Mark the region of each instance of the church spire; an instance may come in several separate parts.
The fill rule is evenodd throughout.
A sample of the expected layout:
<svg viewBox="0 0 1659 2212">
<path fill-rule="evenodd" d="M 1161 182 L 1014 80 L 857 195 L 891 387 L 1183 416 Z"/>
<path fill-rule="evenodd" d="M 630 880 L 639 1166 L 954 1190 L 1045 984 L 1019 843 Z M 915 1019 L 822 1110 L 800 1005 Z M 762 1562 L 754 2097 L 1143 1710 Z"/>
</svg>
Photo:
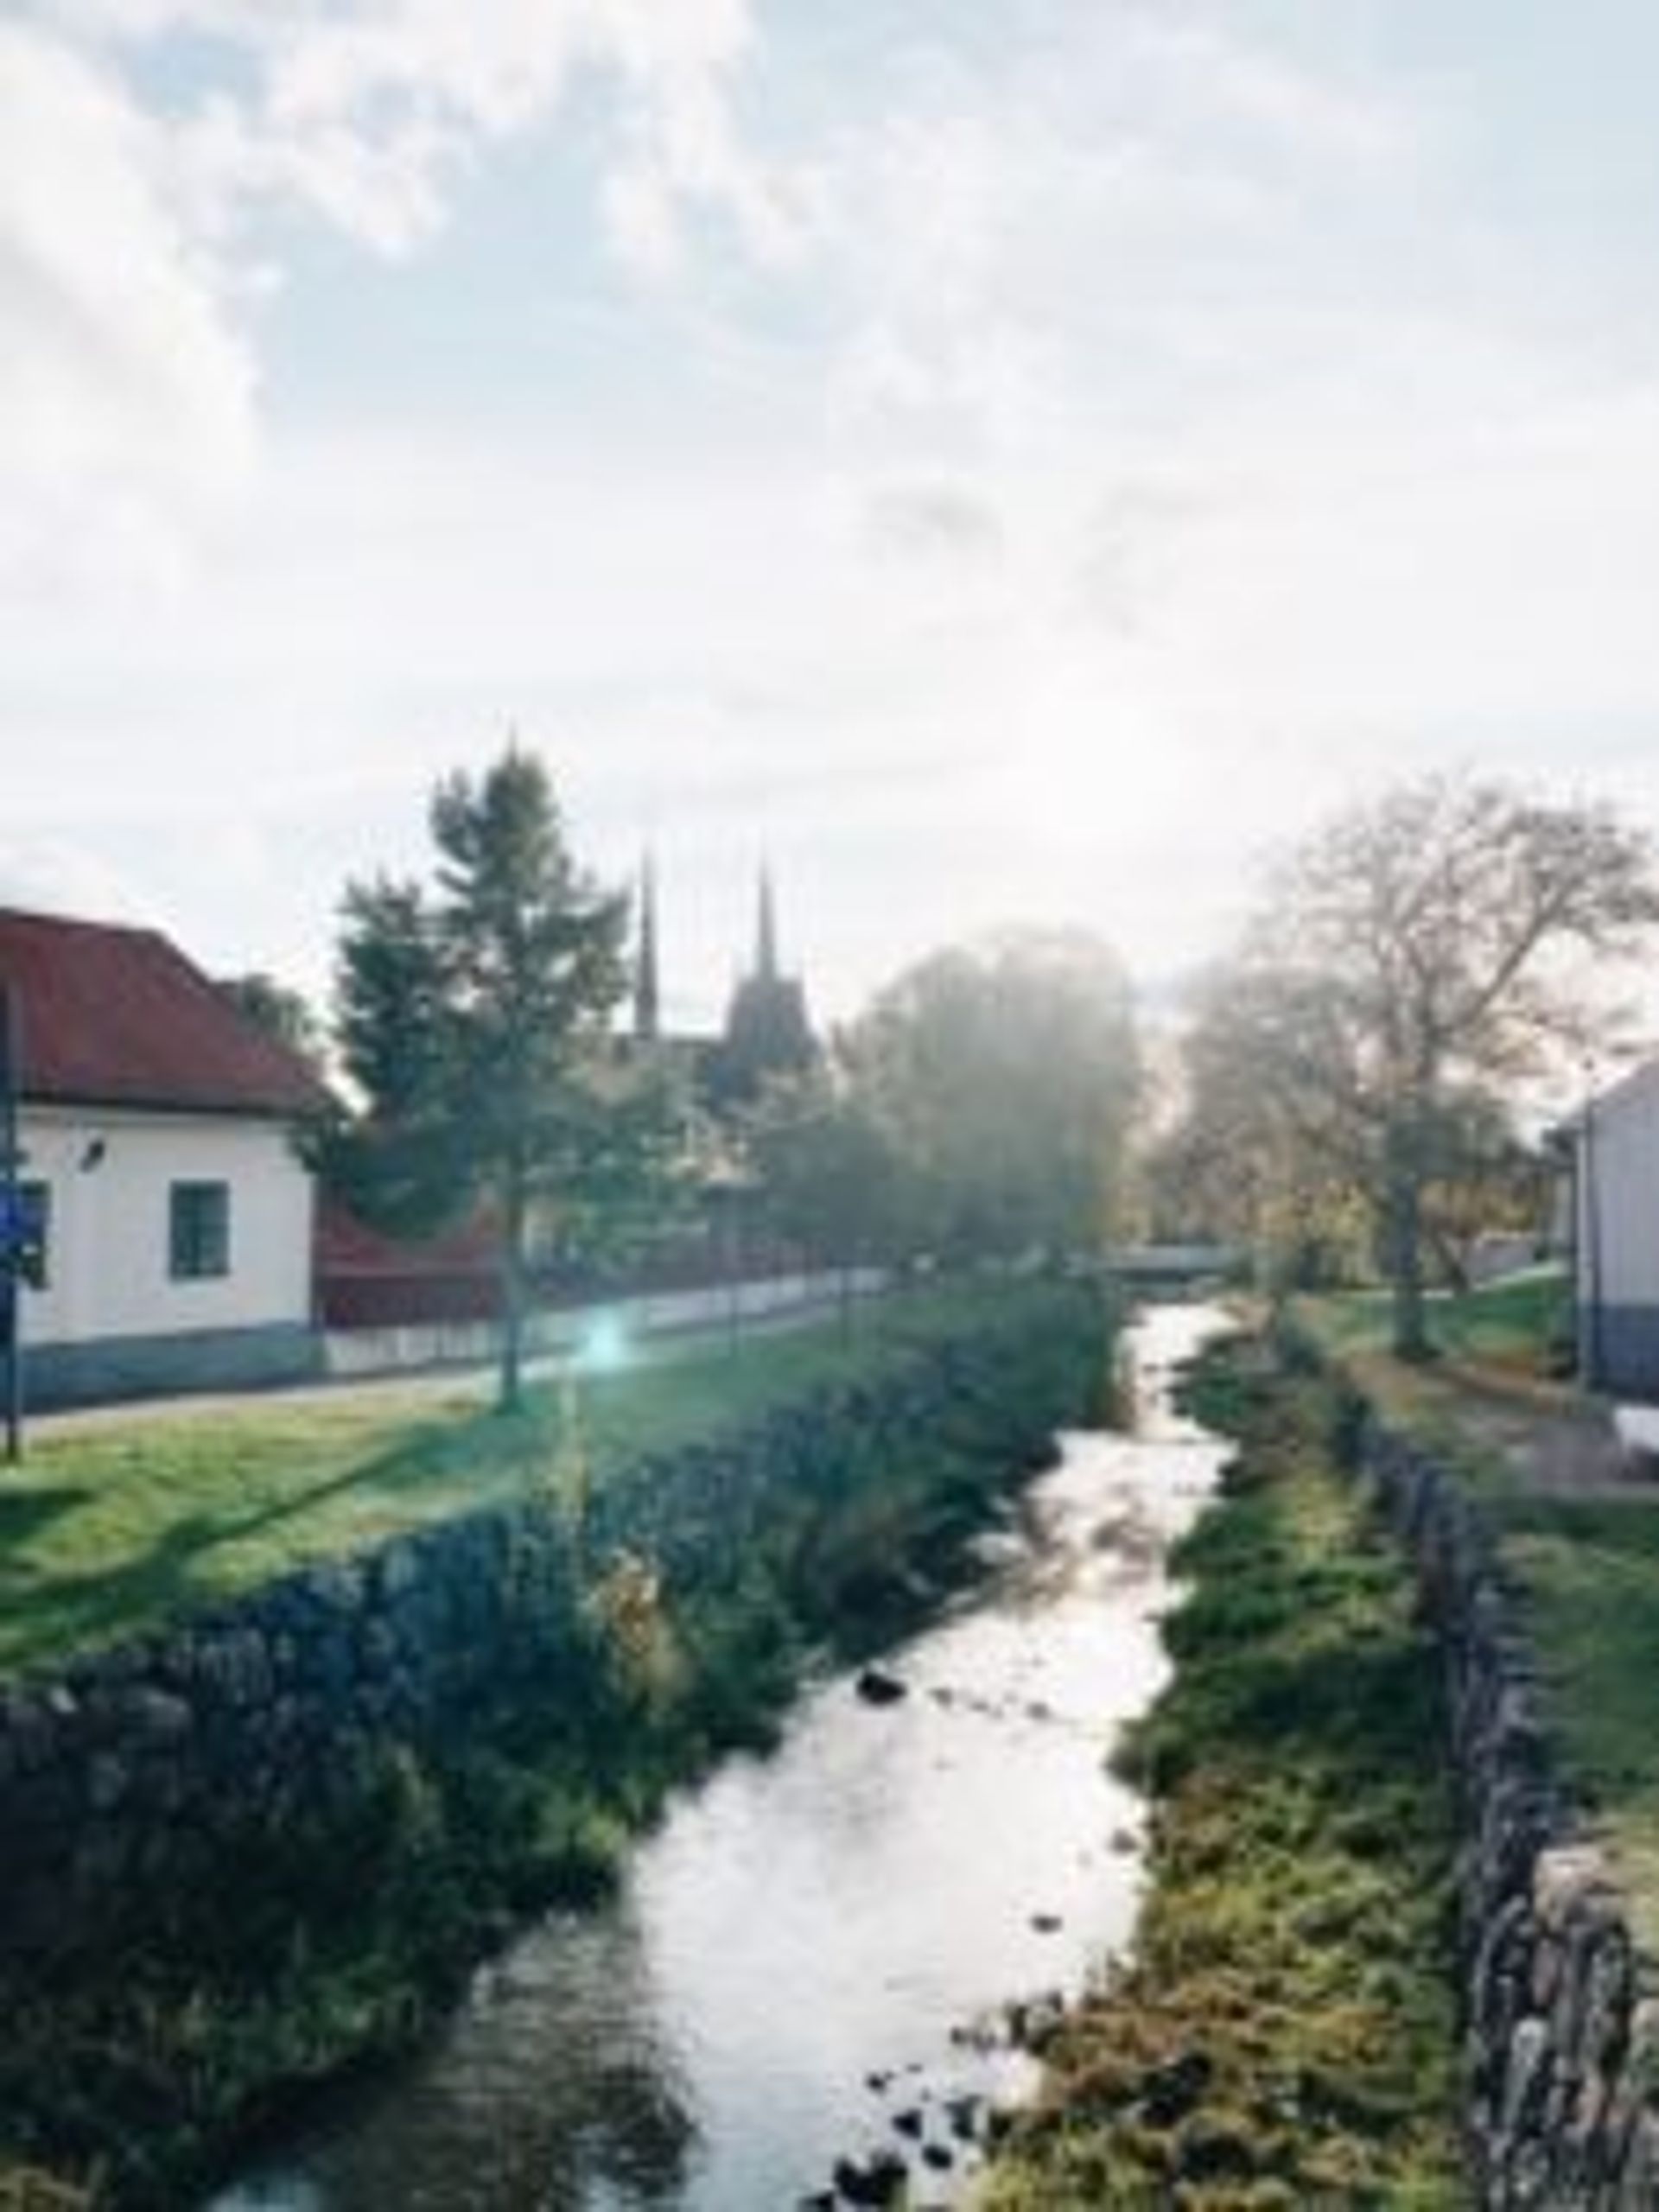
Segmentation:
<svg viewBox="0 0 1659 2212">
<path fill-rule="evenodd" d="M 655 868 L 652 855 L 647 850 L 642 861 L 639 883 L 639 927 L 635 976 L 633 1022 L 635 1038 L 642 1041 L 655 1041 L 660 1034 L 660 1009 L 658 960 Z"/>
<path fill-rule="evenodd" d="M 778 980 L 779 973 L 773 889 L 769 868 L 762 864 L 760 880 L 757 945 L 754 973 L 757 979 L 770 985 Z"/>
</svg>

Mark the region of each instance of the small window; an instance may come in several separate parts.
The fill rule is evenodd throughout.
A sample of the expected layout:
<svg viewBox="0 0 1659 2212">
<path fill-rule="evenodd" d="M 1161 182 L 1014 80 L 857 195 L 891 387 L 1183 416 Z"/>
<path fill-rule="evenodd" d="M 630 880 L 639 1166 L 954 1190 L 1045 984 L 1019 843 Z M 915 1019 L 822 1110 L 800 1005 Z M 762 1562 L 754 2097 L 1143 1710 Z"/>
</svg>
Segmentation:
<svg viewBox="0 0 1659 2212">
<path fill-rule="evenodd" d="M 198 1280 L 226 1276 L 230 1271 L 230 1216 L 229 1187 L 225 1182 L 175 1182 L 170 1190 L 169 1270 L 173 1280 Z"/>
</svg>

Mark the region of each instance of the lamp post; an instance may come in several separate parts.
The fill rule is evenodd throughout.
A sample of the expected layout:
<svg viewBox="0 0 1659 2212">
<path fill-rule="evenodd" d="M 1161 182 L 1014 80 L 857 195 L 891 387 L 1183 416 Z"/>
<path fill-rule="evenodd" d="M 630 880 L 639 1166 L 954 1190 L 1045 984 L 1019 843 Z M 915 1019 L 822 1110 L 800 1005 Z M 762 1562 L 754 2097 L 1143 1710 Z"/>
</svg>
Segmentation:
<svg viewBox="0 0 1659 2212">
<path fill-rule="evenodd" d="M 739 1345 L 741 1316 L 741 1295 L 739 1206 L 753 1185 L 740 1163 L 727 1158 L 717 1163 L 706 1178 L 705 1194 L 713 1201 L 720 1227 L 721 1268 L 725 1294 L 725 1325 L 728 1355 L 735 1356 Z"/>
</svg>

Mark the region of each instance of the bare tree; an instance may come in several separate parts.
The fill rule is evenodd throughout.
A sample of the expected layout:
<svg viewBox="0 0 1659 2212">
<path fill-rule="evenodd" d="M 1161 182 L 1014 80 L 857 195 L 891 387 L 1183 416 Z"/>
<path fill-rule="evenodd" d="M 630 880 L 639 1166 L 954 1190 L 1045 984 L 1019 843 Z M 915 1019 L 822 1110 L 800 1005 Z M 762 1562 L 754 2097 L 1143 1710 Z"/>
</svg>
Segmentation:
<svg viewBox="0 0 1659 2212">
<path fill-rule="evenodd" d="M 1441 1166 L 1448 1119 L 1543 1069 L 1554 1055 L 1602 1034 L 1617 1013 L 1594 987 L 1612 963 L 1631 957 L 1659 916 L 1651 843 L 1604 807 L 1548 805 L 1501 784 L 1436 777 L 1403 785 L 1332 820 L 1287 857 L 1213 1001 L 1211 1048 L 1231 1047 L 1262 1122 L 1335 1178 L 1364 1192 L 1378 1229 L 1383 1267 L 1395 1291 L 1394 1344 L 1400 1357 L 1420 1359 L 1429 1351 L 1424 1308 L 1425 1194 Z"/>
</svg>

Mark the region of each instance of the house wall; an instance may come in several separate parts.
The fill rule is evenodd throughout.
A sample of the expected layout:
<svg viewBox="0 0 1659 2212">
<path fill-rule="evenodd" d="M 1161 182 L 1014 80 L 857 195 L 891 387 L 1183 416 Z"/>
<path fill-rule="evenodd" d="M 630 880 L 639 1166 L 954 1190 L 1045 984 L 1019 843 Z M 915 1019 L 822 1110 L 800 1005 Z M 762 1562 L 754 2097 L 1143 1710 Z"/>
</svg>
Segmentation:
<svg viewBox="0 0 1659 2212">
<path fill-rule="evenodd" d="M 281 1124 L 256 1119 L 25 1107 L 21 1120 L 23 1177 L 50 1187 L 47 1287 L 22 1292 L 22 1331 L 29 1353 L 29 1398 L 35 1406 L 157 1390 L 226 1387 L 290 1378 L 311 1371 L 318 1356 L 311 1324 L 313 1185 Z M 169 1268 L 170 1187 L 175 1181 L 224 1181 L 230 1189 L 229 1270 L 224 1276 L 174 1281 Z"/>
<path fill-rule="evenodd" d="M 1588 1379 L 1602 1387 L 1636 1393 L 1659 1393 L 1659 1063 L 1641 1069 L 1592 1105 L 1580 1122 L 1578 1135 L 1578 1209 L 1577 1266 L 1583 1369 Z"/>
</svg>

